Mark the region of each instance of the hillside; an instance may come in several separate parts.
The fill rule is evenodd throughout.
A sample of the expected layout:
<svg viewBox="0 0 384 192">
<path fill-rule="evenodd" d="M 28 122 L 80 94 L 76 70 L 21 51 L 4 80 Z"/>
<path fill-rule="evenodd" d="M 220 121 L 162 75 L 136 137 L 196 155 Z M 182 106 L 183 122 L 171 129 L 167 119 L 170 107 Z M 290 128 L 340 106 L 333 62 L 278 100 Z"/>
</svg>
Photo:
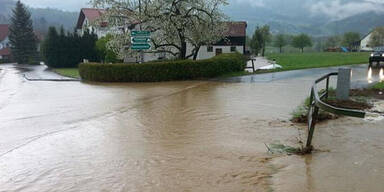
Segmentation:
<svg viewBox="0 0 384 192">
<path fill-rule="evenodd" d="M 376 27 L 379 26 L 384 26 L 384 13 L 377 13 L 373 12 L 371 13 L 364 13 L 344 19 L 337 21 L 331 22 L 326 25 L 325 26 L 329 33 L 333 33 L 340 34 L 344 33 L 348 31 L 353 31 L 358 32 L 364 35 L 368 33 Z"/>
<path fill-rule="evenodd" d="M 49 26 L 54 26 L 58 27 L 63 26 L 67 30 L 73 31 L 78 16 L 78 12 L 68 12 L 55 9 L 48 8 L 44 9 L 38 8 L 29 8 L 33 22 L 35 28 L 44 33 L 45 33 Z M 9 23 L 9 19 L 12 10 L 15 5 L 15 1 L 11 0 L 0 0 L 0 23 Z"/>
</svg>

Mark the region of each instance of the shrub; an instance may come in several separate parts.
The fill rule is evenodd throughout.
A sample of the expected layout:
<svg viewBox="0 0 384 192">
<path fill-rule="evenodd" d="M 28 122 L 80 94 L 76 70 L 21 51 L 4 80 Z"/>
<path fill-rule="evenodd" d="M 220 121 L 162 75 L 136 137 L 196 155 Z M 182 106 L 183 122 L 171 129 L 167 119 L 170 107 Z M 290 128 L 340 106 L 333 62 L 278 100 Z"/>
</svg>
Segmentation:
<svg viewBox="0 0 384 192">
<path fill-rule="evenodd" d="M 246 65 L 244 56 L 238 53 L 232 54 L 222 54 L 210 59 L 194 61 L 192 60 L 182 60 L 158 62 L 151 62 L 140 64 L 111 64 L 89 63 L 82 63 L 79 67 L 79 73 L 83 80 L 102 82 L 152 82 L 178 80 L 188 80 L 202 78 L 210 78 L 232 72 L 243 71 Z"/>
</svg>

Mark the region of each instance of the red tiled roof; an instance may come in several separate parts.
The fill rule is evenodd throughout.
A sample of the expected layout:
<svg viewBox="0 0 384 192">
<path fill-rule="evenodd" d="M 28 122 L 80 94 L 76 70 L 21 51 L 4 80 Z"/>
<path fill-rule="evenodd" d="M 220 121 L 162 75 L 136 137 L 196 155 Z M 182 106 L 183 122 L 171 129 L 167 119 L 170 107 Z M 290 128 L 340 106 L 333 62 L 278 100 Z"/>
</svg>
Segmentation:
<svg viewBox="0 0 384 192">
<path fill-rule="evenodd" d="M 88 19 L 89 22 L 93 22 L 97 19 L 102 16 L 102 15 L 105 11 L 104 9 L 88 8 L 82 8 L 80 12 L 79 19 L 78 17 L 77 27 L 78 29 L 82 28 L 83 23 L 85 19 Z"/>
<path fill-rule="evenodd" d="M 10 48 L 3 48 L 5 49 L 0 49 L 0 55 L 3 56 L 10 55 L 11 53 L 10 52 Z"/>
<path fill-rule="evenodd" d="M 240 22 L 226 22 L 228 26 L 228 30 L 225 32 L 225 36 L 230 37 L 245 37 L 246 35 L 246 33 L 247 23 L 242 21 Z"/>
<path fill-rule="evenodd" d="M 87 19 L 91 22 L 92 22 L 99 18 L 99 17 L 106 11 L 102 9 L 90 8 L 84 8 L 81 10 Z"/>
<path fill-rule="evenodd" d="M 0 24 L 0 41 L 4 40 L 9 34 L 9 25 L 7 24 Z"/>
</svg>

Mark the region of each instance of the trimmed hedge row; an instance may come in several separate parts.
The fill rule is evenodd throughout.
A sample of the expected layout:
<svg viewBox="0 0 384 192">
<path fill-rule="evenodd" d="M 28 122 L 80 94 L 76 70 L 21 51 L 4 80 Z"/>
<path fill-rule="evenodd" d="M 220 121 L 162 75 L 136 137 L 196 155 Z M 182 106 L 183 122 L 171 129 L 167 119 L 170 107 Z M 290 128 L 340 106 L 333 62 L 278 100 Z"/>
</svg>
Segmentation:
<svg viewBox="0 0 384 192">
<path fill-rule="evenodd" d="M 79 74 L 83 80 L 101 82 L 153 82 L 179 80 L 189 80 L 201 78 L 210 78 L 222 75 L 226 73 L 241 71 L 244 71 L 246 64 L 244 56 L 238 53 L 233 53 L 229 54 L 222 54 L 210 59 L 194 61 L 192 60 L 167 61 L 161 62 L 151 62 L 140 64 L 111 64 L 89 63 L 83 63 L 79 65 Z"/>
</svg>

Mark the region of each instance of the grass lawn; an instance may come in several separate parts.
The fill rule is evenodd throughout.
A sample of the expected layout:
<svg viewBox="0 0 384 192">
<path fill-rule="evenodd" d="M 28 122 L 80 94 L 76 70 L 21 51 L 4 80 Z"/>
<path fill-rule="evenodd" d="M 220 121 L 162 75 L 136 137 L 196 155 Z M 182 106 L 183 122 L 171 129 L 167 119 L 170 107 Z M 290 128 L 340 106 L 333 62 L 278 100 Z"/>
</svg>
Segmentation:
<svg viewBox="0 0 384 192">
<path fill-rule="evenodd" d="M 329 67 L 347 65 L 368 63 L 369 55 L 370 53 L 363 52 L 349 53 L 340 53 L 320 52 L 315 53 L 296 53 L 270 54 L 266 57 L 271 60 L 276 58 L 277 64 L 283 66 L 283 68 L 278 71 L 283 71 L 301 69 L 314 68 Z"/>
<path fill-rule="evenodd" d="M 384 82 L 379 83 L 376 84 L 371 88 L 376 89 L 384 89 Z"/>
<path fill-rule="evenodd" d="M 68 77 L 76 78 L 80 78 L 80 77 L 79 73 L 78 68 L 60 68 L 54 69 L 55 72 L 61 75 Z"/>
</svg>

